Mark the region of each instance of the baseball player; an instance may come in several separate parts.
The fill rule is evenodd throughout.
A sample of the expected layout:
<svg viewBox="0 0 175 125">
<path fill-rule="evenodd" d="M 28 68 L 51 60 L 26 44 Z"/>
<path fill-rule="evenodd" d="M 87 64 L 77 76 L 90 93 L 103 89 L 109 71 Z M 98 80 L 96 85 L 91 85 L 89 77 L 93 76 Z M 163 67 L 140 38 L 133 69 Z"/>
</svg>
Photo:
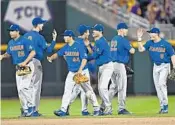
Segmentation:
<svg viewBox="0 0 175 125">
<path fill-rule="evenodd" d="M 81 25 L 78 27 L 78 31 L 80 35 L 77 39 L 76 37 L 76 41 L 84 46 L 85 50 L 85 51 L 88 55 L 89 51 L 92 52 L 92 46 L 89 41 L 88 38 L 90 34 L 89 32 L 90 28 L 90 27 L 85 25 Z M 84 91 L 83 90 L 80 85 L 76 84 L 72 92 L 72 94 L 69 106 L 70 106 L 71 103 L 73 103 L 77 96 L 80 94 L 82 106 L 82 115 L 85 116 L 90 114 L 87 109 L 88 104 L 88 100 L 86 96 Z"/>
<path fill-rule="evenodd" d="M 113 71 L 113 65 L 111 56 L 110 52 L 110 48 L 107 41 L 103 35 L 104 28 L 102 24 L 96 24 L 93 28 L 93 32 L 92 36 L 94 37 L 95 43 L 94 50 L 92 54 L 88 57 L 88 60 L 94 59 L 96 60 L 96 64 L 99 68 L 98 75 L 98 88 L 99 94 L 101 98 L 103 103 L 102 102 L 101 109 L 105 110 L 103 112 L 104 115 L 110 115 L 112 114 L 112 110 L 111 103 L 109 99 L 108 85 L 112 75 Z"/>
<path fill-rule="evenodd" d="M 20 35 L 20 28 L 19 26 L 14 24 L 15 25 L 11 25 L 9 29 L 11 40 L 9 41 L 6 53 L 2 55 L 0 55 L 0 60 L 3 60 L 1 59 L 12 57 L 13 63 L 14 65 L 22 67 L 27 66 L 29 66 L 32 72 L 30 74 L 22 76 L 18 76 L 16 73 L 16 79 L 18 94 L 20 100 L 21 106 L 23 109 L 23 113 L 21 116 L 27 117 L 25 116 L 31 116 L 32 113 L 31 108 L 33 105 L 32 106 L 31 90 L 30 88 L 32 83 L 32 79 L 34 67 L 33 60 L 32 58 L 36 55 L 32 42 L 29 40 Z"/>
<path fill-rule="evenodd" d="M 114 37 L 111 41 L 110 48 L 111 46 L 111 55 L 113 59 L 114 71 L 113 75 L 111 80 L 112 82 L 109 88 L 109 97 L 112 102 L 112 99 L 116 93 L 117 91 L 118 93 L 118 113 L 119 115 L 124 114 L 130 114 L 130 112 L 125 109 L 125 105 L 127 86 L 127 76 L 126 72 L 125 63 L 126 65 L 129 61 L 130 54 L 134 54 L 135 53 L 135 49 L 131 47 L 129 40 L 124 36 L 127 36 L 128 30 L 128 28 L 126 24 L 124 23 L 120 23 L 117 25 L 117 29 L 118 35 L 114 36 Z"/>
<path fill-rule="evenodd" d="M 34 46 L 36 50 L 36 55 L 33 60 L 34 60 L 35 70 L 33 78 L 34 83 L 32 87 L 33 90 L 32 95 L 32 100 L 34 105 L 33 109 L 33 113 L 32 116 L 40 116 L 40 113 L 38 113 L 40 100 L 41 88 L 42 82 L 42 78 L 43 74 L 41 62 L 43 59 L 44 53 L 45 51 L 49 53 L 52 52 L 53 49 L 56 43 L 56 39 L 57 35 L 56 31 L 54 30 L 52 34 L 53 39 L 50 45 L 48 45 L 45 39 L 39 32 L 42 31 L 44 24 L 46 21 L 39 17 L 37 17 L 32 20 L 33 27 L 32 31 L 29 32 L 24 35 L 27 38 L 33 41 L 34 42 Z"/>
<path fill-rule="evenodd" d="M 166 81 L 167 83 L 167 77 L 170 72 L 170 63 L 172 60 L 173 68 L 175 68 L 175 53 L 170 43 L 160 37 L 160 30 L 157 28 L 153 28 L 149 31 L 148 32 L 150 36 L 150 40 L 146 42 L 145 46 L 144 44 L 143 46 L 141 42 L 144 31 L 143 29 L 138 29 L 137 33 L 138 39 L 138 49 L 140 52 L 149 51 L 149 54 L 153 63 L 154 63 L 153 70 L 153 77 L 154 83 L 160 103 L 160 108 L 159 114 L 169 113 L 168 112 L 168 101 L 167 90 L 167 86 Z"/>
<path fill-rule="evenodd" d="M 48 61 L 51 62 L 59 56 L 64 56 L 67 63 L 69 72 L 66 79 L 65 84 L 64 93 L 63 95 L 61 109 L 59 110 L 54 111 L 54 114 L 57 116 L 66 116 L 67 109 L 70 102 L 72 91 L 75 85 L 75 81 L 73 81 L 73 78 L 75 74 L 79 73 L 84 74 L 89 78 L 90 78 L 86 63 L 87 61 L 87 54 L 85 51 L 84 46 L 81 44 L 77 42 L 73 39 L 74 35 L 74 33 L 70 30 L 65 30 L 64 34 L 63 34 L 66 45 L 62 48 L 56 53 L 50 57 L 48 57 Z M 96 96 L 90 84 L 90 82 L 88 82 L 80 84 L 82 88 L 85 92 L 87 97 L 91 102 L 93 106 L 94 110 L 93 115 L 96 116 L 101 115 L 100 113 L 99 104 L 98 104 Z"/>
</svg>

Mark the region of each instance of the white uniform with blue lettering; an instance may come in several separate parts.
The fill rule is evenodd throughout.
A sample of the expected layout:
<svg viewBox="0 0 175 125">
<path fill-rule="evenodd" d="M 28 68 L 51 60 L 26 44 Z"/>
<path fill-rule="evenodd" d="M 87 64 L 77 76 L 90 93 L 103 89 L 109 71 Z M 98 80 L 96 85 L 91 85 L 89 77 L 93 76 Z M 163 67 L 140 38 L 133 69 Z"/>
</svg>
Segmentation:
<svg viewBox="0 0 175 125">
<path fill-rule="evenodd" d="M 111 55 L 113 59 L 114 65 L 114 72 L 111 80 L 112 82 L 110 86 L 109 95 L 110 100 L 111 102 L 113 98 L 116 93 L 117 91 L 118 93 L 118 111 L 125 109 L 126 92 L 127 90 L 127 76 L 125 66 L 126 63 L 128 63 L 130 55 L 130 49 L 132 48 L 129 42 L 126 38 L 119 35 L 114 37 L 111 42 Z"/>
<path fill-rule="evenodd" d="M 71 99 L 71 95 L 74 87 L 75 85 L 75 81 L 73 81 L 73 78 L 76 72 L 78 71 L 82 61 L 82 59 L 86 59 L 87 57 L 87 55 L 85 51 L 83 46 L 75 41 L 72 46 L 70 46 L 67 44 L 57 52 L 58 56 L 64 56 L 67 63 L 69 72 L 66 79 L 65 84 L 64 93 L 62 98 L 62 102 L 61 109 L 63 112 L 67 112 L 67 109 Z M 99 111 L 99 107 L 95 93 L 94 93 L 92 88 L 90 84 L 90 81 L 86 83 L 82 83 L 81 86 L 84 91 L 86 94 L 86 95 L 90 100 L 94 108 L 94 111 Z M 90 79 L 89 71 L 88 70 L 87 65 L 86 65 L 83 70 L 82 74 L 84 74 Z"/>
<path fill-rule="evenodd" d="M 42 82 L 43 74 L 41 62 L 43 60 L 44 56 L 44 52 L 48 52 L 48 53 L 52 52 L 53 49 L 56 43 L 55 41 L 52 41 L 50 46 L 48 46 L 46 41 L 44 37 L 38 32 L 34 31 L 29 31 L 31 32 L 26 33 L 24 36 L 32 41 L 33 41 L 36 52 L 36 55 L 33 60 L 35 69 L 33 77 L 33 81 L 34 81 L 32 88 L 33 90 L 31 94 L 32 94 L 32 101 L 34 106 L 34 110 L 37 111 L 39 110 L 40 98 Z"/>
<path fill-rule="evenodd" d="M 160 41 L 156 43 L 151 40 L 146 42 L 146 44 L 144 46 L 145 49 L 148 50 L 152 61 L 154 63 L 153 70 L 153 77 L 155 86 L 160 103 L 160 106 L 162 110 L 167 110 L 168 112 L 168 101 L 167 90 L 167 86 L 166 81 L 167 83 L 167 77 L 170 72 L 170 64 L 171 56 L 173 56 L 175 54 L 173 49 L 171 45 L 166 40 L 162 39 Z"/>
<path fill-rule="evenodd" d="M 31 89 L 30 89 L 32 85 L 32 77 L 34 73 L 34 67 L 33 60 L 32 60 L 26 65 L 30 67 L 32 71 L 31 74 L 30 74 L 23 76 L 17 76 L 16 74 L 16 79 L 18 94 L 21 103 L 21 107 L 22 107 L 24 112 L 28 112 L 28 108 L 33 106 L 32 101 L 31 93 L 32 93 Z M 26 59 L 31 51 L 35 49 L 34 48 L 31 41 L 21 36 L 16 40 L 10 40 L 8 44 L 7 53 L 12 56 L 13 64 L 17 65 L 21 63 L 26 60 Z"/>
</svg>

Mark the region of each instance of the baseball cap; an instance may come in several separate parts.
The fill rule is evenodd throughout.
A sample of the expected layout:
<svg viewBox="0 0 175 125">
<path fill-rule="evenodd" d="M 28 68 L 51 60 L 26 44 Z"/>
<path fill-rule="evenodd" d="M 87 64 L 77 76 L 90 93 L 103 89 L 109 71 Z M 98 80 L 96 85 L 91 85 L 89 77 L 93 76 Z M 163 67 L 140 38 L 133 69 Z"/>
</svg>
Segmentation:
<svg viewBox="0 0 175 125">
<path fill-rule="evenodd" d="M 8 31 L 20 31 L 20 29 L 19 25 L 15 24 L 11 25 L 8 29 Z"/>
<path fill-rule="evenodd" d="M 98 31 L 102 31 L 103 33 L 104 29 L 104 26 L 101 24 L 97 24 L 93 26 L 92 29 Z"/>
<path fill-rule="evenodd" d="M 32 20 L 32 24 L 35 26 L 39 24 L 42 24 L 46 22 L 46 20 L 44 20 L 40 17 L 37 17 Z"/>
<path fill-rule="evenodd" d="M 65 30 L 63 34 L 61 35 L 66 36 L 74 37 L 75 36 L 72 30 Z"/>
<path fill-rule="evenodd" d="M 157 28 L 153 28 L 149 31 L 146 32 L 151 33 L 155 33 L 159 34 L 160 32 L 161 31 Z"/>
<path fill-rule="evenodd" d="M 117 26 L 117 30 L 124 29 L 128 29 L 128 27 L 126 23 L 119 23 Z"/>
<path fill-rule="evenodd" d="M 86 31 L 91 29 L 91 27 L 86 25 L 81 25 L 78 27 L 78 31 L 82 36 Z"/>
</svg>

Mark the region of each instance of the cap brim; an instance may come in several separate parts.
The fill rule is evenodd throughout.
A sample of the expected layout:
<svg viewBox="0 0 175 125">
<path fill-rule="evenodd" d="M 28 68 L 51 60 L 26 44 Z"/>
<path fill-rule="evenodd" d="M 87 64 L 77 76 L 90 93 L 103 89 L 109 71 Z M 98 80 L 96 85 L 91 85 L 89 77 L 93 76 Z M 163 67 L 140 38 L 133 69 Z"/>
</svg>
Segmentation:
<svg viewBox="0 0 175 125">
<path fill-rule="evenodd" d="M 46 20 L 42 20 L 42 23 L 46 23 L 48 21 Z"/>
<path fill-rule="evenodd" d="M 7 31 L 20 31 L 18 30 L 17 30 L 7 29 Z"/>
</svg>

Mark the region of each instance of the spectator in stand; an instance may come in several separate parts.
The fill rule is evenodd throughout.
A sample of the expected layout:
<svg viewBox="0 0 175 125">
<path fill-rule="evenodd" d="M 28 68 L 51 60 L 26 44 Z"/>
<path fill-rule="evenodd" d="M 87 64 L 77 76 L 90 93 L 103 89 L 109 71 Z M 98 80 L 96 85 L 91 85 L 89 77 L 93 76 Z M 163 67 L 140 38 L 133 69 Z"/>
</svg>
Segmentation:
<svg viewBox="0 0 175 125">
<path fill-rule="evenodd" d="M 112 5 L 112 9 L 113 13 L 117 14 L 118 10 L 117 12 L 118 6 L 117 1 L 115 0 L 114 1 Z"/>
<path fill-rule="evenodd" d="M 136 1 L 134 7 L 133 5 L 130 11 L 131 12 L 140 16 L 141 16 L 142 12 L 141 11 L 140 4 L 137 2 Z"/>
<path fill-rule="evenodd" d="M 140 2 L 141 13 L 142 11 L 141 15 L 142 17 L 146 17 L 147 7 L 151 2 L 152 4 L 152 0 L 138 0 L 139 4 Z"/>
<path fill-rule="evenodd" d="M 158 3 L 153 2 L 149 4 L 147 8 L 147 14 L 146 15 L 148 16 L 146 16 L 150 23 L 153 24 L 155 23 L 155 21 L 158 16 L 156 16 L 160 14 L 160 10 L 158 5 L 156 4 Z"/>
<path fill-rule="evenodd" d="M 118 4 L 118 5 L 121 9 L 123 13 L 127 13 L 127 6 L 128 8 L 127 4 L 128 0 L 117 0 Z"/>
<path fill-rule="evenodd" d="M 130 12 L 132 8 L 136 3 L 136 0 L 127 0 L 127 11 Z"/>
</svg>

